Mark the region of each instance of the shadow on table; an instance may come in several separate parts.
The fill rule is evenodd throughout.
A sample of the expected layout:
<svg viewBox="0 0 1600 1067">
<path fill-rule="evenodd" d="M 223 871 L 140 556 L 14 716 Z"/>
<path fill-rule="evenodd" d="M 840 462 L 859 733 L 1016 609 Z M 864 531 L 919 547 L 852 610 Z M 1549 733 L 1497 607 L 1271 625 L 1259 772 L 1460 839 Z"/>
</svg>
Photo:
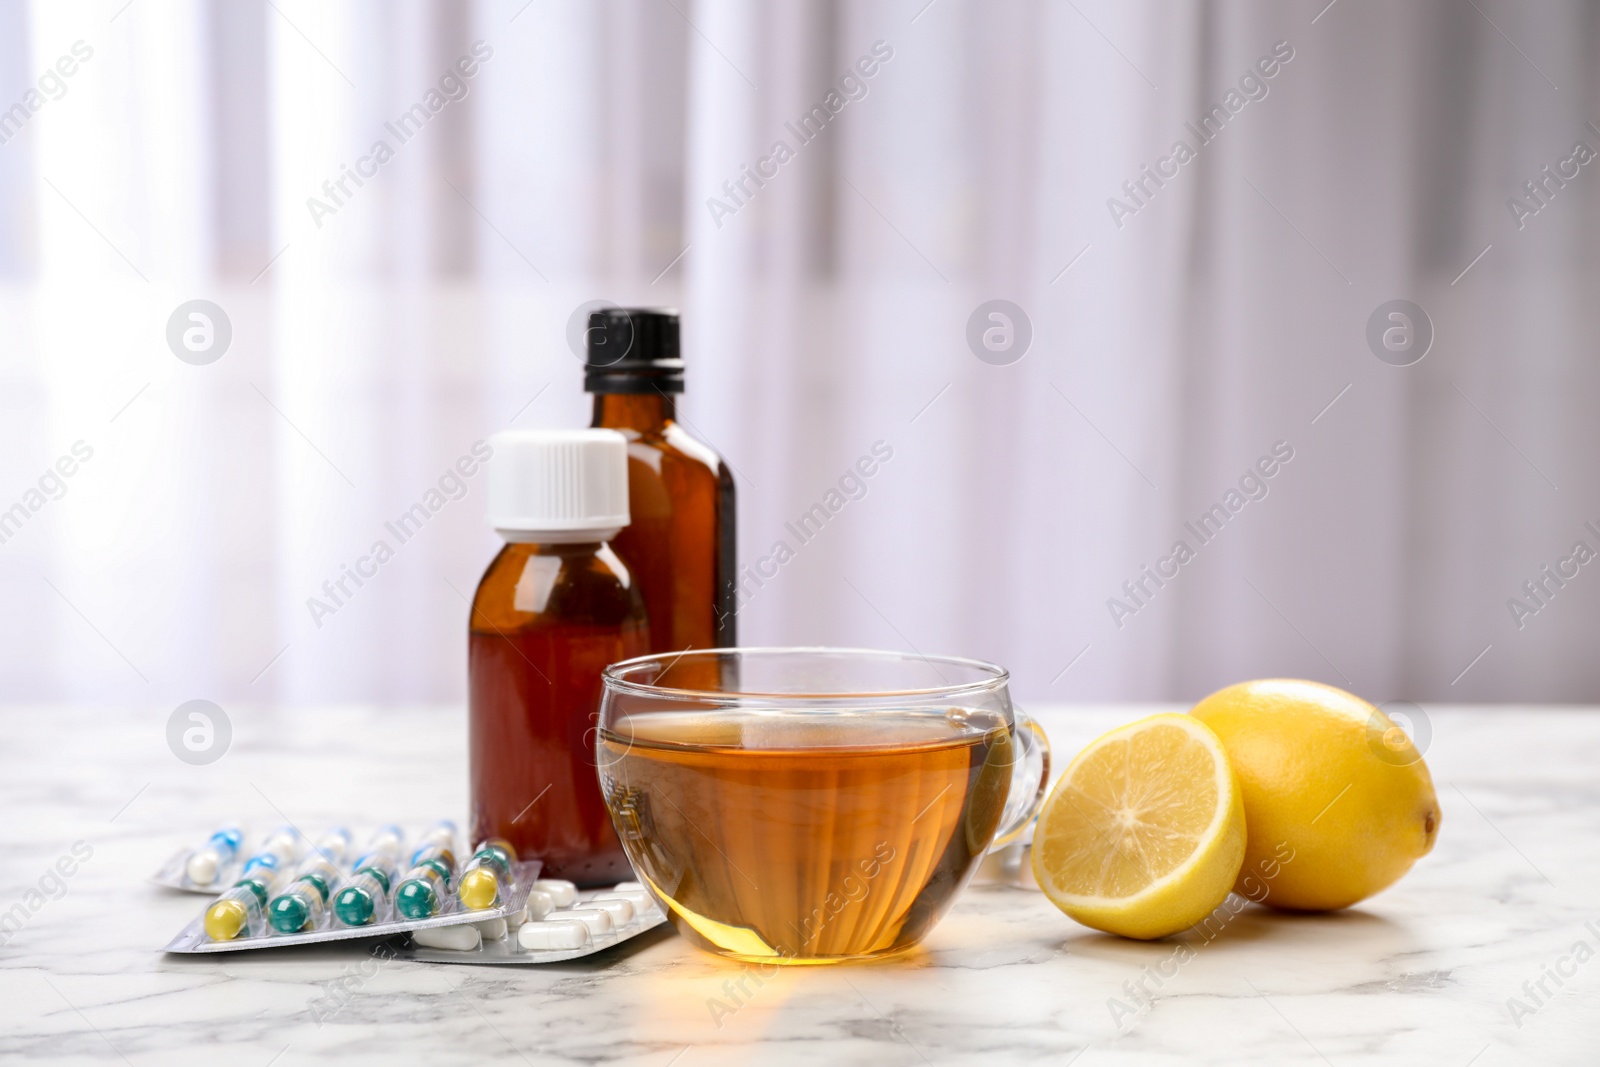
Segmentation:
<svg viewBox="0 0 1600 1067">
<path fill-rule="evenodd" d="M 157 969 L 180 971 L 189 967 L 226 963 L 236 965 L 249 961 L 266 962 L 336 962 L 370 958 L 392 935 L 367 938 L 350 938 L 311 944 L 266 946 L 226 951 L 183 953 L 160 952 L 160 961 Z"/>
<path fill-rule="evenodd" d="M 1168 956 L 1182 945 L 1199 952 L 1227 954 L 1271 939 L 1287 949 L 1336 944 L 1342 953 L 1359 956 L 1390 955 L 1403 950 L 1412 943 L 1409 928 L 1386 917 L 1357 908 L 1325 913 L 1291 913 L 1248 904 L 1232 915 L 1223 907 L 1208 921 L 1180 933 L 1154 941 L 1141 941 L 1090 930 L 1062 940 L 1062 950 L 1084 957 L 1137 964 Z"/>
<path fill-rule="evenodd" d="M 162 953 L 160 969 L 179 971 L 188 967 L 225 962 L 236 965 L 248 962 L 340 963 L 372 957 L 385 958 L 385 947 L 395 942 L 394 934 L 370 938 L 350 938 L 311 944 L 268 946 L 224 952 L 189 953 Z M 420 966 L 469 967 L 522 970 L 530 968 L 587 972 L 605 969 L 641 951 L 675 936 L 675 931 L 670 924 L 664 924 L 579 959 L 541 964 L 481 963 L 464 960 L 459 963 L 440 963 L 399 959 L 395 962 L 415 963 Z"/>
</svg>

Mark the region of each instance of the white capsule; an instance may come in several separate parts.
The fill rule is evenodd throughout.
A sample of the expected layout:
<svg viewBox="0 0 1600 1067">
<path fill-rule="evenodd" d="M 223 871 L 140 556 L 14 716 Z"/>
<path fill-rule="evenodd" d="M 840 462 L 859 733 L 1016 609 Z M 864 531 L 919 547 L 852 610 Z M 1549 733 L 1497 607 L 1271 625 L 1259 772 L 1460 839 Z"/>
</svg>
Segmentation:
<svg viewBox="0 0 1600 1067">
<path fill-rule="evenodd" d="M 629 900 L 618 896 L 600 896 L 584 902 L 585 908 L 603 911 L 610 915 L 615 925 L 625 925 L 633 919 L 635 912 L 633 905 Z"/>
<path fill-rule="evenodd" d="M 403 831 L 396 825 L 387 825 L 375 831 L 368 844 L 368 851 L 399 852 L 402 846 L 404 838 Z"/>
<path fill-rule="evenodd" d="M 610 891 L 599 895 L 594 899 L 622 899 L 630 902 L 636 915 L 651 909 L 653 902 L 648 893 L 641 890 Z"/>
<path fill-rule="evenodd" d="M 550 893 L 537 889 L 530 889 L 523 912 L 523 921 L 528 922 L 541 920 L 555 910 L 556 906 L 555 900 Z"/>
<path fill-rule="evenodd" d="M 274 830 L 261 844 L 258 853 L 270 853 L 278 857 L 280 866 L 291 862 L 300 851 L 300 837 L 298 832 L 291 827 L 285 826 Z"/>
<path fill-rule="evenodd" d="M 449 926 L 418 929 L 411 932 L 413 939 L 417 945 L 428 948 L 459 951 L 468 951 L 478 948 L 481 942 L 480 931 L 473 924 L 460 924 Z"/>
<path fill-rule="evenodd" d="M 584 907 L 555 913 L 544 922 L 563 921 L 579 921 L 587 928 L 591 935 L 598 936 L 611 933 L 615 925 L 611 914 L 603 909 Z"/>
<path fill-rule="evenodd" d="M 571 881 L 552 879 L 540 879 L 532 883 L 532 888 L 549 894 L 557 907 L 567 907 L 573 904 L 576 898 L 576 886 Z"/>
<path fill-rule="evenodd" d="M 417 850 L 430 845 L 436 845 L 454 851 L 457 829 L 454 823 L 447 819 L 436 822 L 425 830 L 419 837 L 417 841 Z"/>
<path fill-rule="evenodd" d="M 583 922 L 556 920 L 526 923 L 520 929 L 518 935 L 519 944 L 526 949 L 535 950 L 579 949 L 587 946 L 591 940 L 589 928 Z"/>
<path fill-rule="evenodd" d="M 229 827 L 213 833 L 204 845 L 191 854 L 185 865 L 186 876 L 196 886 L 210 886 L 216 881 L 224 867 L 234 859 L 242 842 L 242 832 L 236 828 Z"/>
<path fill-rule="evenodd" d="M 313 848 L 333 863 L 339 865 L 344 864 L 348 858 L 352 845 L 352 837 L 349 830 L 341 827 L 335 827 L 325 833 L 315 841 Z"/>
<path fill-rule="evenodd" d="M 212 849 L 203 849 L 192 854 L 187 861 L 186 870 L 189 879 L 194 883 L 202 886 L 211 885 L 216 879 L 219 869 L 219 858 Z"/>
<path fill-rule="evenodd" d="M 616 892 L 642 891 L 644 888 L 641 882 L 635 881 L 624 881 L 616 884 L 612 889 Z"/>
<path fill-rule="evenodd" d="M 481 934 L 484 940 L 496 940 L 504 938 L 508 931 L 508 924 L 506 918 L 493 918 L 473 924 Z"/>
</svg>

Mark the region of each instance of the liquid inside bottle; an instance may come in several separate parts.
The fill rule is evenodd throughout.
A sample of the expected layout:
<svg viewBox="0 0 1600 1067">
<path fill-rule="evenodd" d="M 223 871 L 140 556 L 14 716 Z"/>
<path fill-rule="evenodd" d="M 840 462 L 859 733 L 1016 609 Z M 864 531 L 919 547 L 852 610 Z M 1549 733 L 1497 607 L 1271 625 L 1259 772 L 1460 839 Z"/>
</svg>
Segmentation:
<svg viewBox="0 0 1600 1067">
<path fill-rule="evenodd" d="M 505 838 L 523 855 L 543 860 L 545 876 L 570 880 L 580 885 L 609 885 L 632 876 L 597 785 L 594 750 L 602 671 L 608 664 L 646 653 L 649 636 L 641 602 L 626 568 L 607 545 L 587 544 L 508 544 L 487 571 L 475 597 L 469 639 L 472 808 L 472 839 Z"/>
</svg>

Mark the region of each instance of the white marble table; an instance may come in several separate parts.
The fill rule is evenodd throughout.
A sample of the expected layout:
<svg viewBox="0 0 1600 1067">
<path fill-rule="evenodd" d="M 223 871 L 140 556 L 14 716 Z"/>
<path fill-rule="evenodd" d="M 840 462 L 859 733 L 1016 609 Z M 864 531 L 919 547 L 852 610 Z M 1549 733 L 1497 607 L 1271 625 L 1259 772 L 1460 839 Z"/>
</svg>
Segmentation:
<svg viewBox="0 0 1600 1067">
<path fill-rule="evenodd" d="M 275 1064 L 641 1064 L 797 1063 L 907 1065 L 962 1062 L 1431 1064 L 1600 1063 L 1600 960 L 1571 955 L 1578 941 L 1600 951 L 1600 709 L 1431 709 L 1430 761 L 1445 812 L 1439 847 L 1396 887 L 1351 912 L 1307 919 L 1247 908 L 1212 942 L 1140 944 L 1107 937 L 1071 923 L 1034 890 L 993 880 L 970 889 L 916 955 L 880 965 L 784 970 L 717 1025 L 709 1007 L 739 970 L 662 934 L 631 950 L 543 969 L 434 966 L 373 960 L 359 945 L 178 958 L 157 951 L 203 901 L 146 885 L 144 878 L 166 853 L 226 817 L 316 825 L 353 812 L 417 822 L 465 810 L 464 714 L 459 710 L 277 712 L 232 708 L 233 746 L 212 766 L 188 767 L 168 752 L 163 731 L 168 711 L 7 709 L 0 765 L 5 847 L 0 912 L 11 909 L 78 840 L 92 850 L 57 898 L 47 898 L 0 950 L 0 1062 Z M 1062 758 L 1103 729 L 1156 708 L 1037 708 Z M 348 1003 L 320 1022 L 308 1005 L 341 979 Z M 1533 1009 L 1512 1018 L 1509 997 Z M 1139 981 L 1153 997 L 1134 1000 Z"/>
</svg>

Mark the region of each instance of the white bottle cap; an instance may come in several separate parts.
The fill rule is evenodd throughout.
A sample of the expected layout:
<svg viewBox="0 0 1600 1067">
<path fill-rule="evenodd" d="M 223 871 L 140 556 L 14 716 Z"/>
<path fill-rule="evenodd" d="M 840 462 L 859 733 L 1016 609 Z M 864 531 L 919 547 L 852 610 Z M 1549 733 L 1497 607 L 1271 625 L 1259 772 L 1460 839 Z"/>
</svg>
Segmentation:
<svg viewBox="0 0 1600 1067">
<path fill-rule="evenodd" d="M 493 460 L 488 465 L 488 522 L 508 541 L 578 542 L 608 540 L 630 522 L 627 475 L 627 444 L 624 435 L 613 430 L 588 429 L 580 430 L 509 430 L 490 438 Z"/>
</svg>

